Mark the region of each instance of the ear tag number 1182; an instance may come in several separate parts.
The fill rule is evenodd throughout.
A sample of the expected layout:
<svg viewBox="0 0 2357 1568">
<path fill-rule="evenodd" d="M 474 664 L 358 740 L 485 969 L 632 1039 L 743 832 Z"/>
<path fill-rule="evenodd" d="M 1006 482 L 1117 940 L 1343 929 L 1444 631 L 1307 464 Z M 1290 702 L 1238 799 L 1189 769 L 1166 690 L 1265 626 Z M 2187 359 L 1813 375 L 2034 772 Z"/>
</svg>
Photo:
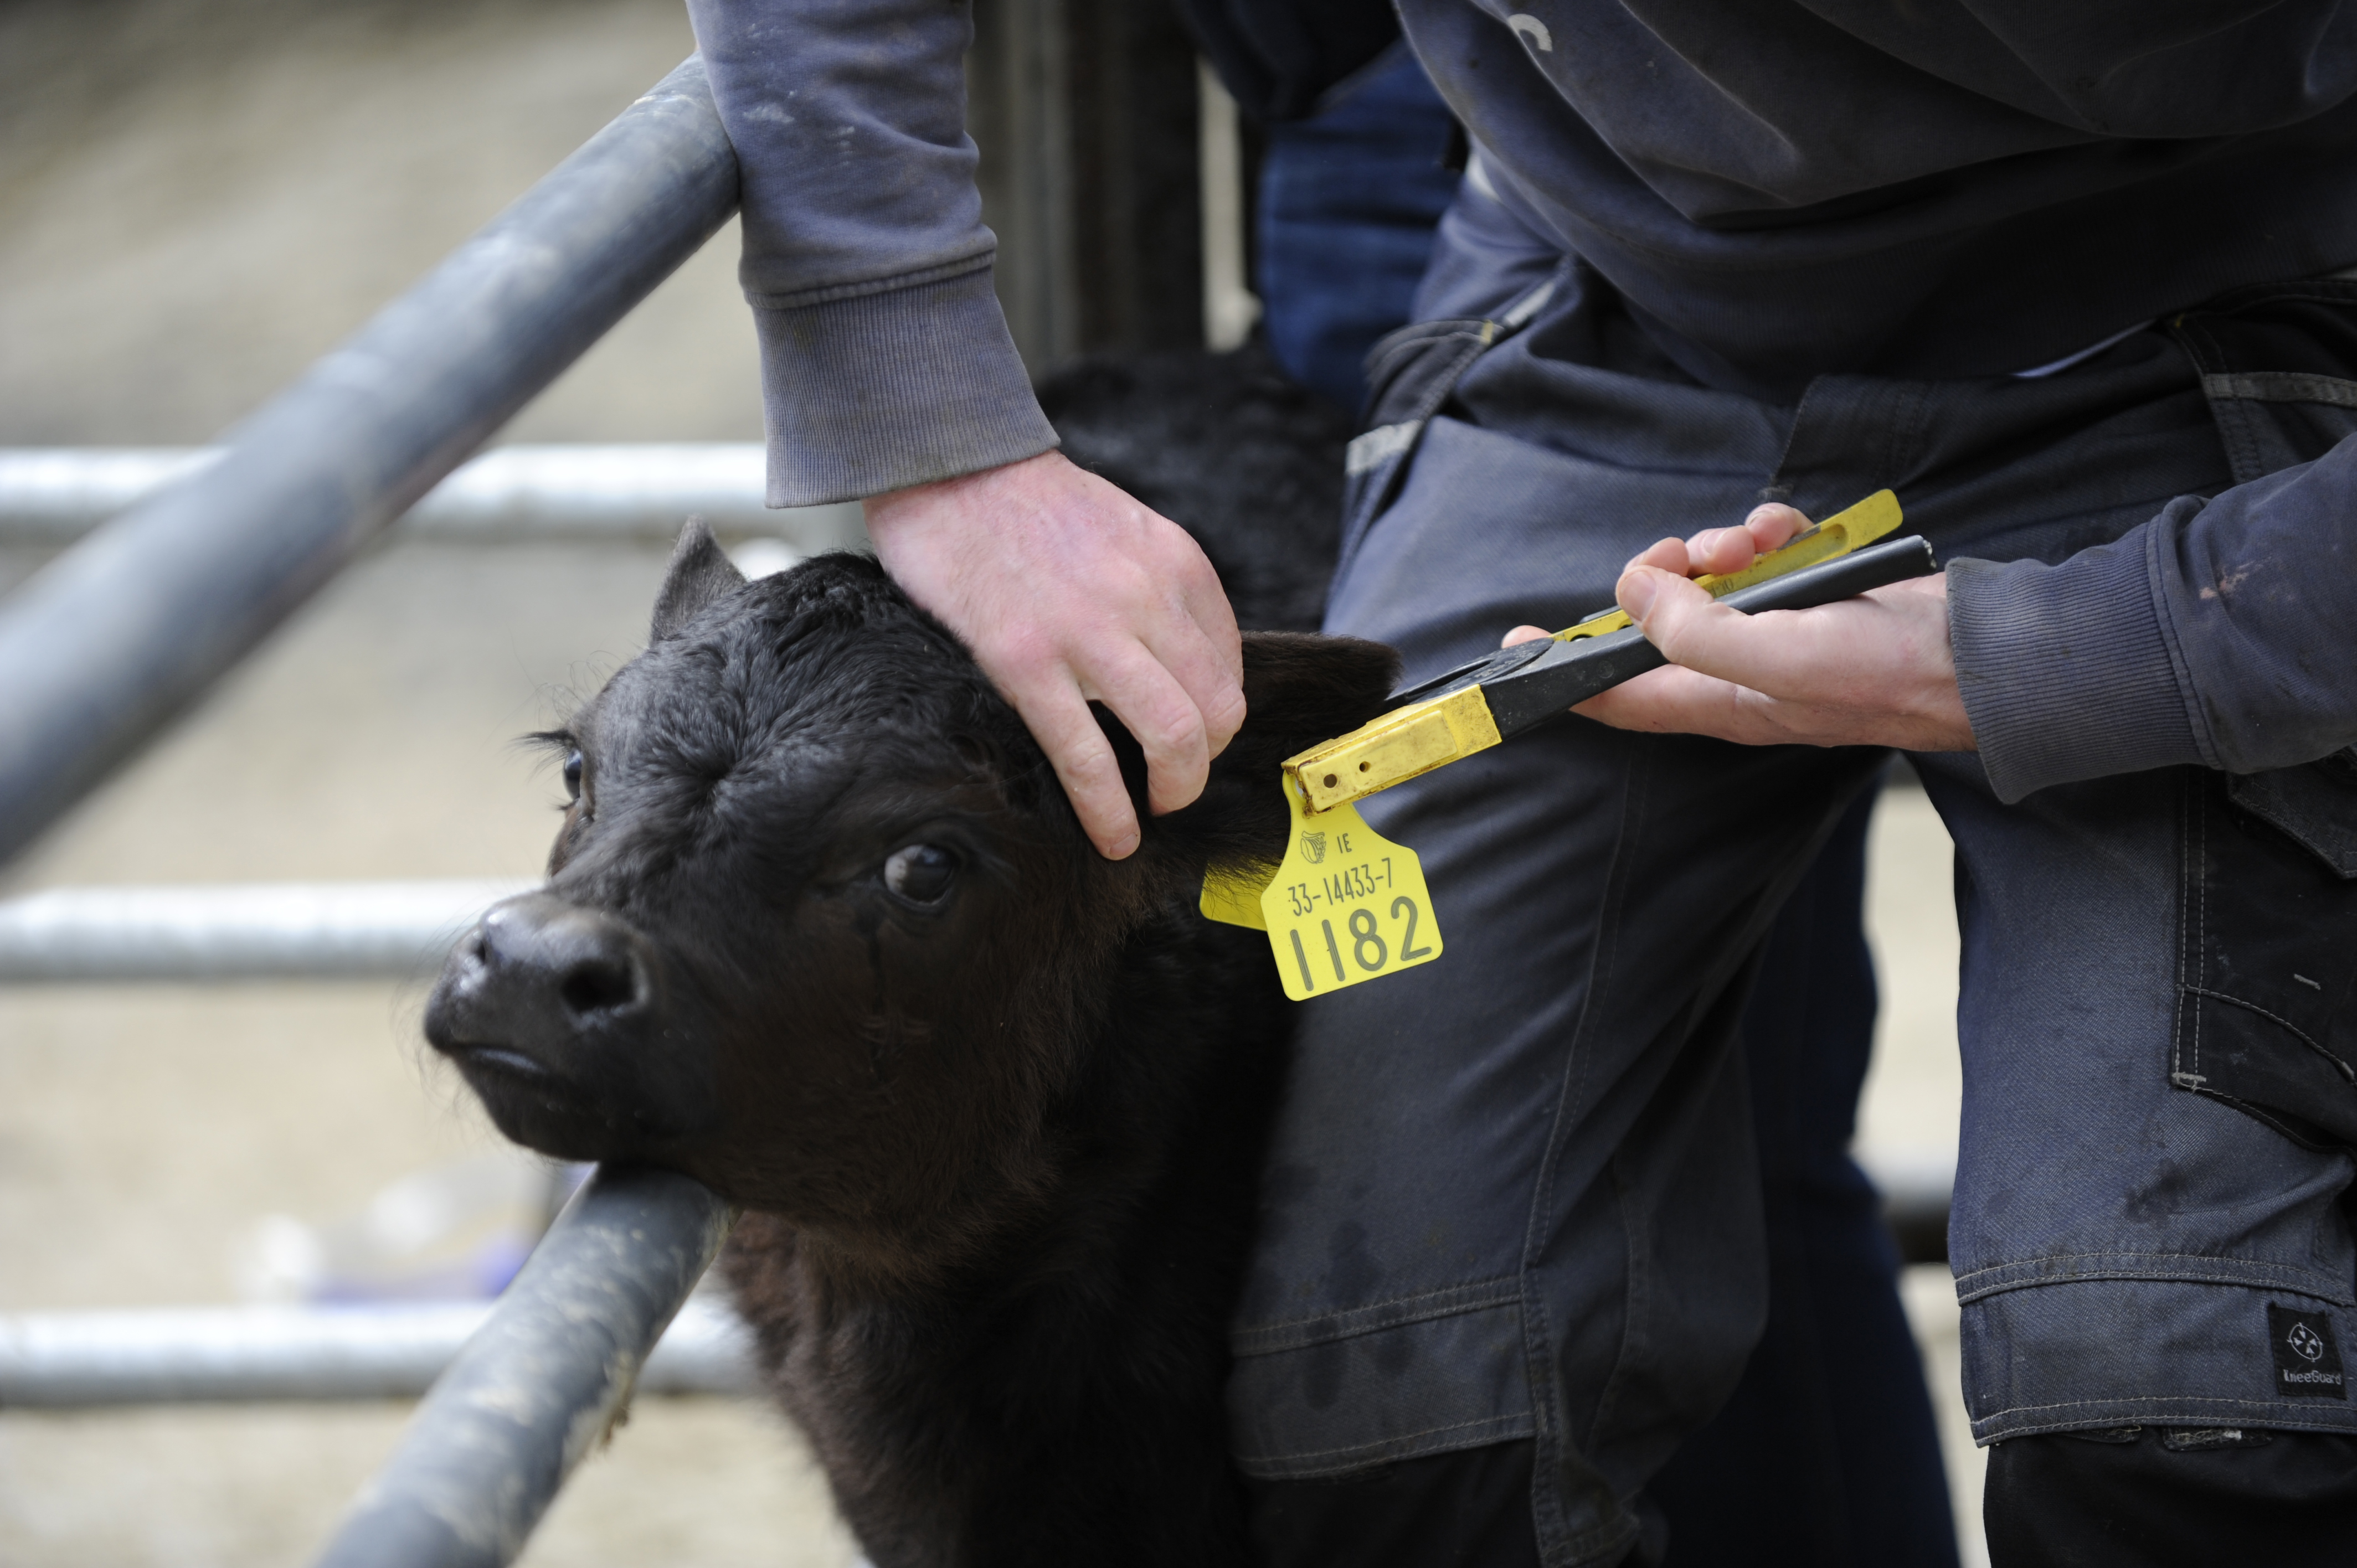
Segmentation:
<svg viewBox="0 0 2357 1568">
<path fill-rule="evenodd" d="M 1297 1002 L 1426 962 L 1441 956 L 1442 943 L 1418 858 L 1414 852 L 1382 837 L 1365 823 L 1353 805 L 1341 804 L 1309 818 L 1296 784 L 1285 780 L 1291 831 L 1286 857 L 1264 886 L 1218 877 L 1206 878 L 1200 907 L 1207 918 L 1266 929 L 1286 994 Z"/>
</svg>

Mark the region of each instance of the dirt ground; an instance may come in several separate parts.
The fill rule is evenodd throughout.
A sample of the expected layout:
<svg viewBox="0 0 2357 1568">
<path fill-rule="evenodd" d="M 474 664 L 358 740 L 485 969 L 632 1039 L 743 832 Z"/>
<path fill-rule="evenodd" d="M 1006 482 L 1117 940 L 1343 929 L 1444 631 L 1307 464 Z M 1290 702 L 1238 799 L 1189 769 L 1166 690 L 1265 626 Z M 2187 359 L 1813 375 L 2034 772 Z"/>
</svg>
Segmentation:
<svg viewBox="0 0 2357 1568">
<path fill-rule="evenodd" d="M 0 445 L 195 443 L 214 435 L 373 311 L 693 48 L 676 0 L 0 0 Z M 330 588 L 199 711 L 2 877 L 0 894 L 72 883 L 532 875 L 554 824 L 555 781 L 511 739 L 549 724 L 639 645 L 662 557 L 651 550 L 404 545 L 378 553 Z M 394 1177 L 492 1145 L 489 1129 L 417 1043 L 422 983 L 0 990 L 0 1311 L 232 1301 L 231 1251 L 262 1215 L 333 1220 Z M 304 1562 L 401 1430 L 399 1405 L 0 1413 L 0 1564 L 261 1565 Z M 524 1559 L 531 1564 L 846 1564 L 855 1557 L 796 1439 L 765 1409 L 716 1400 L 648 1401 L 570 1487 Z M 734 231 L 722 235 L 507 432 L 515 440 L 753 439 L 760 433 L 752 340 L 733 282 Z M 1953 938 L 1945 841 L 1920 794 L 1891 795 L 1876 827 L 1873 908 L 1887 1013 L 1861 1139 L 1898 1150 L 1953 1145 Z M 1961 1513 L 1976 1516 L 1979 1457 L 1961 1435 L 1952 1295 L 1937 1268 L 1907 1282 L 1945 1421 Z M 37 564 L 0 558 L 0 585 Z"/>
</svg>

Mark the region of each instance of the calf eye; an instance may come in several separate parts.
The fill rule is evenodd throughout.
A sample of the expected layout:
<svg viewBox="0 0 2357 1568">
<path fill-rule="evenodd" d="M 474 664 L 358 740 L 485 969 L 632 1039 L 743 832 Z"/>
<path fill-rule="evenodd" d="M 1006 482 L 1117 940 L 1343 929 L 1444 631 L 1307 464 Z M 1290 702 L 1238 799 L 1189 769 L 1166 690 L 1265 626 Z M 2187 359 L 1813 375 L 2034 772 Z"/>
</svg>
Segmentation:
<svg viewBox="0 0 2357 1568">
<path fill-rule="evenodd" d="M 577 749 L 568 752 L 563 766 L 563 780 L 570 800 L 576 800 L 580 798 L 584 770 L 584 757 Z"/>
<path fill-rule="evenodd" d="M 938 845 L 920 843 L 904 847 L 887 858 L 882 877 L 888 889 L 897 897 L 920 907 L 939 904 L 950 892 L 959 864 L 954 854 Z"/>
</svg>

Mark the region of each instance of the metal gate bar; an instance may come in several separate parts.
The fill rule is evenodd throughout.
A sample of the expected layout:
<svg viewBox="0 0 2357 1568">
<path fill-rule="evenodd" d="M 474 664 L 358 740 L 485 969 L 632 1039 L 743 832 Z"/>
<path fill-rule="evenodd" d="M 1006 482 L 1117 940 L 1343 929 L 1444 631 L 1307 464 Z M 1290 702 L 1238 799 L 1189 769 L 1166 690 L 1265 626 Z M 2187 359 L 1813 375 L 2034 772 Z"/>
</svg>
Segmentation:
<svg viewBox="0 0 2357 1568">
<path fill-rule="evenodd" d="M 425 1392 L 496 1310 L 487 1303 L 456 1302 L 321 1306 L 221 1306 L 0 1315 L 0 1410 L 69 1409 L 188 1402 L 413 1399 Z M 686 1304 L 650 1356 L 636 1388 L 640 1394 L 735 1394 L 753 1388 L 748 1334 L 741 1320 L 725 1307 L 698 1298 Z"/>
<path fill-rule="evenodd" d="M 437 881 L 59 887 L 0 901 L 0 983 L 232 981 L 431 977 L 453 943 L 493 902 L 538 886 L 533 881 Z"/>
<path fill-rule="evenodd" d="M 317 1562 L 322 1568 L 495 1568 L 514 1559 L 574 1466 L 606 1435 L 627 1404 L 651 1349 L 719 1250 L 736 1216 L 723 1201 L 690 1178 L 663 1172 L 600 1168 L 564 1210 L 480 1329 L 431 1388 L 394 1454 L 362 1493 Z"/>
<path fill-rule="evenodd" d="M 0 863 L 11 857 L 185 708 L 671 273 L 725 221 L 737 205 L 737 166 L 698 59 L 691 58 L 373 320 L 233 432 L 221 461 L 102 527 L 42 570 L 0 608 Z"/>
<path fill-rule="evenodd" d="M 525 444 L 500 447 L 465 463 L 423 497 L 400 521 L 397 536 L 469 542 L 562 540 L 586 542 L 638 541 L 670 543 L 686 515 L 702 515 L 721 536 L 780 536 L 804 553 L 866 545 L 858 503 L 783 510 L 766 508 L 766 450 L 755 443 Z M 116 514 L 220 462 L 221 447 L 93 448 L 0 448 L 0 547 L 54 548 L 69 545 Z"/>
</svg>

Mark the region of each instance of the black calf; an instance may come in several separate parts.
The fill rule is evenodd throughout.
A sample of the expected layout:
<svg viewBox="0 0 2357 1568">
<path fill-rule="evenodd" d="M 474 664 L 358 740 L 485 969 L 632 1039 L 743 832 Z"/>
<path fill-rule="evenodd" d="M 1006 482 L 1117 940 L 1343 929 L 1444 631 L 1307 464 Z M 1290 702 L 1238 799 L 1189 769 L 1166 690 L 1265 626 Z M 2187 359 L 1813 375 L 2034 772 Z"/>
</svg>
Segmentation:
<svg viewBox="0 0 2357 1568">
<path fill-rule="evenodd" d="M 450 959 L 426 1023 L 509 1136 L 563 1157 L 644 1161 L 687 1171 L 749 1208 L 724 1260 L 776 1393 L 810 1435 L 846 1516 L 877 1564 L 1218 1564 L 1245 1560 L 1240 1490 L 1224 1444 L 1225 1334 L 1290 1022 L 1261 937 L 1203 921 L 1192 907 L 1206 865 L 1277 858 L 1286 829 L 1275 764 L 1378 712 L 1397 671 L 1388 650 L 1343 639 L 1254 634 L 1244 650 L 1249 719 L 1194 807 L 1148 822 L 1139 854 L 1111 864 L 1091 851 L 1036 746 L 958 644 L 863 558 L 830 556 L 747 585 L 692 526 L 661 596 L 652 640 L 559 735 L 575 788 L 543 892 L 500 905 Z"/>
</svg>

